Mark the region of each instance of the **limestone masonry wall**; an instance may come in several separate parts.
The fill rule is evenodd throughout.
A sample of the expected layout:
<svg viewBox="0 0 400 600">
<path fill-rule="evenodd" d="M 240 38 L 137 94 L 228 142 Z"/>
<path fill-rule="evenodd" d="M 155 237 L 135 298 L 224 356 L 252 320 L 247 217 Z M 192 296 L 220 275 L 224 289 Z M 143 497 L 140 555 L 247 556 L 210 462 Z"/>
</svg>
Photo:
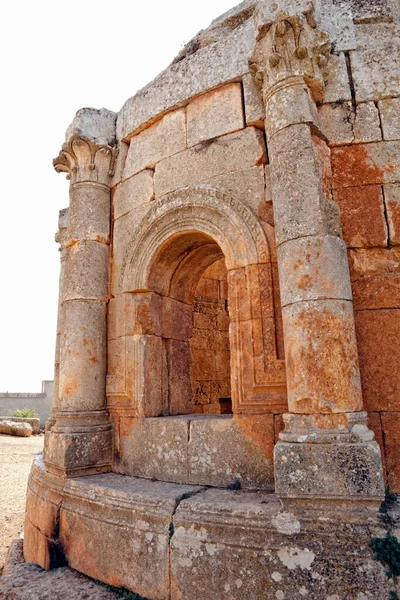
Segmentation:
<svg viewBox="0 0 400 600">
<path fill-rule="evenodd" d="M 324 150 L 319 143 L 328 194 L 339 205 L 344 239 L 348 249 L 364 401 L 371 425 L 382 448 L 390 488 L 400 492 L 400 444 L 397 434 L 400 424 L 399 334 L 400 330 L 400 126 L 398 27 L 389 3 L 383 3 L 379 14 L 356 2 L 352 20 L 346 11 L 324 5 L 316 16 L 330 34 L 333 44 L 327 68 L 329 73 L 323 103 L 319 105 L 318 115 L 329 145 Z M 239 199 L 260 219 L 269 241 L 274 302 L 276 351 L 278 358 L 284 359 L 278 274 L 276 260 L 267 145 L 264 133 L 264 109 L 260 89 L 249 72 L 247 54 L 256 37 L 251 17 L 252 3 L 246 3 L 232 31 L 227 32 L 218 22 L 206 33 L 200 34 L 195 51 L 189 46 L 172 66 L 125 104 L 117 119 L 120 151 L 113 183 L 114 239 L 112 298 L 109 304 L 110 323 L 109 334 L 109 379 L 113 377 L 113 364 L 120 369 L 121 346 L 125 343 L 116 329 L 114 314 L 119 300 L 118 283 L 128 245 L 154 201 L 178 189 L 195 184 L 212 186 Z M 216 402 L 209 402 L 200 409 L 201 388 L 195 386 L 195 412 Z M 279 412 L 275 412 L 275 437 L 282 426 Z M 200 317 L 195 309 L 195 319 L 199 322 Z M 195 344 L 196 332 L 190 344 Z"/>
</svg>

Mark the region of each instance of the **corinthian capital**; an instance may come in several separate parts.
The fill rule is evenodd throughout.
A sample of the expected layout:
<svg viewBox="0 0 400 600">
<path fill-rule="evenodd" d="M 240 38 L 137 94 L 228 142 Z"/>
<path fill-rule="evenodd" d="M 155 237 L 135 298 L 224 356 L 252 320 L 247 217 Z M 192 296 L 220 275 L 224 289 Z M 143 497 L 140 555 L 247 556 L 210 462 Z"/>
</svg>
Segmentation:
<svg viewBox="0 0 400 600">
<path fill-rule="evenodd" d="M 114 172 L 117 150 L 115 146 L 115 132 L 116 114 L 105 109 L 81 109 L 68 129 L 66 136 L 66 141 L 63 145 L 59 155 L 53 161 L 53 166 L 57 172 L 67 172 L 67 178 L 73 183 L 88 181 L 109 185 Z"/>
<path fill-rule="evenodd" d="M 279 0 L 273 3 L 268 0 L 260 0 L 254 15 L 255 24 L 258 35 L 254 49 L 249 59 L 250 69 L 257 83 L 262 86 L 264 97 L 268 96 L 269 90 L 276 84 L 292 78 L 302 77 L 308 86 L 315 102 L 323 101 L 324 86 L 327 74 L 326 68 L 331 47 L 327 34 L 318 30 L 314 18 L 313 3 L 309 0 Z"/>
</svg>

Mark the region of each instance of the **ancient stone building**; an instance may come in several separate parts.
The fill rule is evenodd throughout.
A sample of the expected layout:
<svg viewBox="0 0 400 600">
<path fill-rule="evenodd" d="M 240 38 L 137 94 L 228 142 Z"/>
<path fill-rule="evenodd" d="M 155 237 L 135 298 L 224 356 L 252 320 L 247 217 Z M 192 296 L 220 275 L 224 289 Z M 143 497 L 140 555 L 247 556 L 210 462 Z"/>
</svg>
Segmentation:
<svg viewBox="0 0 400 600">
<path fill-rule="evenodd" d="M 64 561 L 91 577 L 135 591 L 150 600 L 270 600 L 387 600 L 392 583 L 368 546 L 371 537 L 384 535 L 377 514 L 386 485 L 400 492 L 400 345 L 400 166 L 399 5 L 397 0 L 247 0 L 224 15 L 189 43 L 166 71 L 125 103 L 118 115 L 105 109 L 78 111 L 53 166 L 70 180 L 70 208 L 61 215 L 57 239 L 62 250 L 53 414 L 48 422 L 44 454 L 35 461 L 29 481 L 24 547 L 25 559 L 51 568 Z"/>
</svg>

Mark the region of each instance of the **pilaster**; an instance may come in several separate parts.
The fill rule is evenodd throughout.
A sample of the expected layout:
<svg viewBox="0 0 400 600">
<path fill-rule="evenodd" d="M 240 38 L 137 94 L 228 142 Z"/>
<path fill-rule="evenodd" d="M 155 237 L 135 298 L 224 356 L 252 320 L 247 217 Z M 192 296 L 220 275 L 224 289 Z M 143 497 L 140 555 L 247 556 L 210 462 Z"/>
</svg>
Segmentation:
<svg viewBox="0 0 400 600">
<path fill-rule="evenodd" d="M 367 416 L 363 409 L 349 270 L 345 245 L 342 239 L 339 211 L 330 194 L 330 152 L 317 116 L 316 103 L 322 102 L 330 44 L 325 34 L 317 29 L 311 0 L 269 2 L 261 0 L 254 15 L 258 40 L 249 61 L 252 73 L 262 89 L 266 113 L 266 132 L 269 153 L 279 274 L 281 290 L 289 412 L 284 418 L 285 428 L 275 448 L 275 471 L 276 491 L 284 502 L 303 501 L 312 498 L 362 499 L 370 503 L 380 503 L 384 491 L 380 450 L 366 424 Z"/>
</svg>

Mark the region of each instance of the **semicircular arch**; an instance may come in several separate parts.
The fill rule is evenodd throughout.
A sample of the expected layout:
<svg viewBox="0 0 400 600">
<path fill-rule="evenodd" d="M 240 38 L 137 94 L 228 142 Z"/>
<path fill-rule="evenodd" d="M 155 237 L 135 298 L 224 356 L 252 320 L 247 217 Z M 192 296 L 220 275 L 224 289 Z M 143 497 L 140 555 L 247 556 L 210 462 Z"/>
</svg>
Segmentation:
<svg viewBox="0 0 400 600">
<path fill-rule="evenodd" d="M 148 289 L 149 272 L 153 261 L 160 248 L 173 236 L 191 231 L 197 231 L 208 236 L 217 243 L 223 252 L 228 270 L 239 268 L 252 264 L 269 263 L 270 259 L 269 245 L 262 226 L 250 208 L 235 197 L 212 187 L 199 185 L 178 190 L 153 202 L 152 206 L 139 225 L 128 245 L 124 255 L 118 286 L 120 292 Z"/>
</svg>

